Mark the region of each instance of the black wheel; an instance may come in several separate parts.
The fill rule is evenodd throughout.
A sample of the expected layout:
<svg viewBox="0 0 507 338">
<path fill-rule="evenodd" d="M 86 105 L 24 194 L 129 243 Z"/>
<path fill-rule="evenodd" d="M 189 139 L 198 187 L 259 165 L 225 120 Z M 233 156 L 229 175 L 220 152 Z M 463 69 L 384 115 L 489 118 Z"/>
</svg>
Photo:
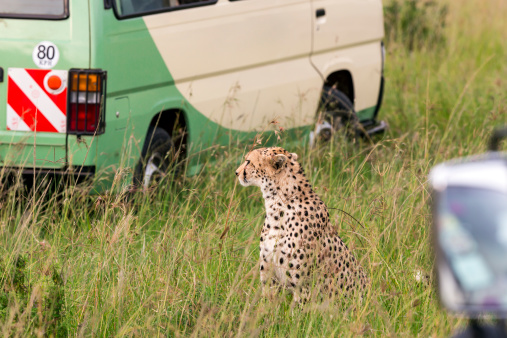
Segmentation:
<svg viewBox="0 0 507 338">
<path fill-rule="evenodd" d="M 359 120 L 355 111 L 353 104 L 347 96 L 343 92 L 331 87 L 324 86 L 319 107 L 319 115 L 316 123 L 316 127 L 314 132 L 315 138 L 326 142 L 331 140 L 332 136 L 335 132 L 341 133 L 347 137 L 357 137 L 358 133 Z"/>
<path fill-rule="evenodd" d="M 134 184 L 135 188 L 142 188 L 146 189 L 155 184 L 159 183 L 167 174 L 169 170 L 173 167 L 175 158 L 174 153 L 174 146 L 171 137 L 168 132 L 161 128 L 155 127 L 150 127 L 143 147 L 140 160 L 135 169 L 134 176 Z"/>
</svg>

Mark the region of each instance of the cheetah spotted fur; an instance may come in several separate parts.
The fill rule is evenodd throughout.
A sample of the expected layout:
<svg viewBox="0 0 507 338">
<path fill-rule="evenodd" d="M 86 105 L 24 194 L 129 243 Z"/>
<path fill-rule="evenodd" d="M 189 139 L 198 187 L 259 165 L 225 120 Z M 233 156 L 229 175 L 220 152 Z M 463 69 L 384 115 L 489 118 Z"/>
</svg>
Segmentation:
<svg viewBox="0 0 507 338">
<path fill-rule="evenodd" d="M 266 215 L 260 238 L 260 278 L 265 290 L 282 285 L 293 293 L 295 302 L 303 302 L 309 299 L 312 286 L 312 277 L 317 276 L 317 284 L 322 294 L 346 296 L 356 290 L 364 290 L 369 284 L 368 277 L 353 255 L 341 239 L 330 222 L 329 213 L 326 206 L 313 190 L 297 160 L 297 155 L 279 147 L 255 149 L 246 155 L 245 162 L 235 171 L 242 186 L 260 186 L 265 202 Z"/>
</svg>

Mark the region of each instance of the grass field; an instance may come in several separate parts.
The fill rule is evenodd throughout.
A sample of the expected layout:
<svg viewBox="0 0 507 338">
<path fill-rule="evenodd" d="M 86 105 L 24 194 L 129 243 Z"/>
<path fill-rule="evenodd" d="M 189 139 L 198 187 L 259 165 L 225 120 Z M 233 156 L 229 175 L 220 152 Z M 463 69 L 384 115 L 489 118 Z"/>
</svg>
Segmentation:
<svg viewBox="0 0 507 338">
<path fill-rule="evenodd" d="M 433 164 L 452 158 L 484 151 L 492 128 L 507 123 L 507 4 L 504 0 L 448 1 L 447 23 L 443 31 L 446 41 L 434 48 L 423 48 L 408 52 L 399 42 L 390 41 L 387 50 L 385 99 L 380 116 L 389 122 L 391 129 L 375 143 L 363 142 L 354 143 L 339 139 L 314 151 L 280 142 L 296 152 L 317 192 L 329 207 L 345 210 L 353 218 L 335 209 L 329 210 L 342 238 L 353 249 L 372 279 L 372 286 L 362 302 L 311 303 L 300 307 L 293 305 L 291 295 L 283 293 L 273 299 L 261 298 L 258 269 L 258 240 L 263 218 L 263 200 L 258 188 L 244 188 L 237 184 L 234 171 L 245 149 L 232 145 L 224 149 L 218 161 L 208 164 L 200 175 L 161 187 L 154 196 L 138 196 L 131 207 L 118 195 L 87 197 L 71 187 L 61 195 L 14 203 L 16 196 L 13 191 L 0 202 L 0 335 L 173 336 L 335 336 L 341 335 L 445 336 L 464 324 L 464 320 L 448 314 L 440 307 L 434 287 L 432 252 L 429 239 L 431 229 L 427 175 Z M 417 270 L 430 277 L 418 283 L 413 275 Z"/>
</svg>

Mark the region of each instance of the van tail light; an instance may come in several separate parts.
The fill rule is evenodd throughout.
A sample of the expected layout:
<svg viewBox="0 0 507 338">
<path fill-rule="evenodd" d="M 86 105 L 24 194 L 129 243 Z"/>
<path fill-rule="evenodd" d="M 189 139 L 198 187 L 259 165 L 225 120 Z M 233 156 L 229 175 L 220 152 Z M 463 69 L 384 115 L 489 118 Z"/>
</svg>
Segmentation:
<svg viewBox="0 0 507 338">
<path fill-rule="evenodd" d="M 67 116 L 67 133 L 79 135 L 99 135 L 104 133 L 105 129 L 105 100 L 107 72 L 99 69 L 71 69 L 69 72 L 68 103 Z"/>
</svg>

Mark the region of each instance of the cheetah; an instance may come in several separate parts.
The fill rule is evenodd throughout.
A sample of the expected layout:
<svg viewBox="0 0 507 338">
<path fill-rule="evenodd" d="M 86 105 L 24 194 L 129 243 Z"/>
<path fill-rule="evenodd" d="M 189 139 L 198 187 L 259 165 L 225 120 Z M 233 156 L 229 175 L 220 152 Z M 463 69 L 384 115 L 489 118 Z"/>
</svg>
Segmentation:
<svg viewBox="0 0 507 338">
<path fill-rule="evenodd" d="M 312 285 L 312 279 L 317 282 L 321 294 L 346 296 L 356 290 L 363 291 L 370 283 L 364 270 L 338 235 L 331 223 L 327 207 L 314 191 L 306 178 L 302 167 L 297 161 L 298 156 L 279 147 L 255 149 L 246 155 L 245 161 L 235 172 L 242 186 L 260 186 L 265 203 L 266 215 L 260 238 L 260 277 L 264 293 L 272 287 L 284 287 L 292 292 L 294 301 L 298 303 L 306 302 L 310 296 Z"/>
</svg>

